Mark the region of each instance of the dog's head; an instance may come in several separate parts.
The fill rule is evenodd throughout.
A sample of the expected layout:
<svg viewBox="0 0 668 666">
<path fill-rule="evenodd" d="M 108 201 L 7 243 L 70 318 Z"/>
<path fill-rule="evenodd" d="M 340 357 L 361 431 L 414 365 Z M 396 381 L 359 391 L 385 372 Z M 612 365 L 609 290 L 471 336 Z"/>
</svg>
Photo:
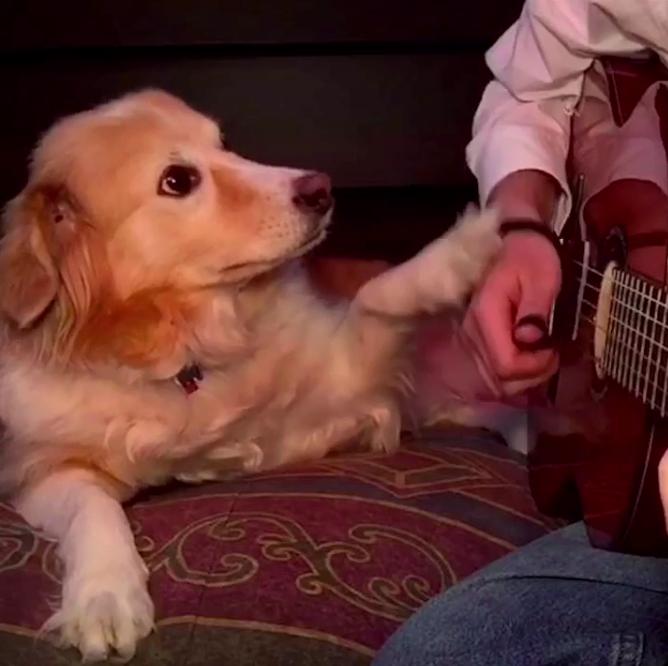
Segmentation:
<svg viewBox="0 0 668 666">
<path fill-rule="evenodd" d="M 142 292 L 171 290 L 183 293 L 247 280 L 307 251 L 324 237 L 332 205 L 330 182 L 324 174 L 259 165 L 225 149 L 218 124 L 162 91 L 143 91 L 60 121 L 47 133 L 35 151 L 28 186 L 7 208 L 5 215 L 6 235 L 0 247 L 0 311 L 19 328 L 31 328 L 54 303 L 67 299 L 71 318 L 79 316 L 97 299 L 126 302 Z"/>
<path fill-rule="evenodd" d="M 323 238 L 330 214 L 332 202 L 329 179 L 323 174 L 259 165 L 225 149 L 218 125 L 166 93 L 147 90 L 62 120 L 49 131 L 35 151 L 28 187 L 6 208 L 7 235 L 0 254 L 2 277 L 0 308 L 21 327 L 28 326 L 52 303 L 61 287 L 76 293 L 74 270 L 109 273 L 103 277 L 118 296 L 125 299 L 141 290 L 171 288 L 187 290 L 248 279 L 308 250 Z"/>
</svg>

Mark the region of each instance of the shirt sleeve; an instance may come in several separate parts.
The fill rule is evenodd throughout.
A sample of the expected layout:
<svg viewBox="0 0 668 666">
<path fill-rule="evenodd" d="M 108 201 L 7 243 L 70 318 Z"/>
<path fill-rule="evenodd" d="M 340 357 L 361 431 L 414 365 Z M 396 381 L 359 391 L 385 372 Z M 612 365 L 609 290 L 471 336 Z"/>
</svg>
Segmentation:
<svg viewBox="0 0 668 666">
<path fill-rule="evenodd" d="M 528 169 L 540 170 L 552 176 L 560 184 L 562 193 L 553 223 L 558 230 L 570 212 L 571 203 L 565 169 L 570 139 L 570 118 L 579 100 L 586 71 L 598 55 L 622 55 L 642 51 L 644 46 L 637 33 L 642 30 L 642 3 L 632 0 L 526 0 L 521 16 L 486 54 L 486 61 L 495 79 L 486 88 L 473 121 L 473 137 L 467 148 L 467 163 L 478 180 L 481 204 L 485 204 L 495 186 L 511 172 Z M 623 25 L 632 25 L 635 30 L 626 32 Z"/>
</svg>

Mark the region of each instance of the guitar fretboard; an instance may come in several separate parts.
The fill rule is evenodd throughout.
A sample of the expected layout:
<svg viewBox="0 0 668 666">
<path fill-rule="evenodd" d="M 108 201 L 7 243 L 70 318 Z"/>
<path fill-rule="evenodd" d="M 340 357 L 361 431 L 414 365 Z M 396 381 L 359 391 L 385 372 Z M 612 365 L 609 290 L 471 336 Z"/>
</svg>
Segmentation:
<svg viewBox="0 0 668 666">
<path fill-rule="evenodd" d="M 647 405 L 665 416 L 668 405 L 668 292 L 640 277 L 623 270 L 615 269 L 612 273 L 612 285 L 610 309 L 607 327 L 606 344 L 601 366 L 605 373 Z"/>
</svg>

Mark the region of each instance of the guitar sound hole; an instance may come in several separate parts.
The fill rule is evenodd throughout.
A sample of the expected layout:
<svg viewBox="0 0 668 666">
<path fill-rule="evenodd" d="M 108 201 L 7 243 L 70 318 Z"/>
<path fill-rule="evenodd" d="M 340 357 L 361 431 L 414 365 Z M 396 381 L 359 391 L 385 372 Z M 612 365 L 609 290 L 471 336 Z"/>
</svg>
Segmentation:
<svg viewBox="0 0 668 666">
<path fill-rule="evenodd" d="M 610 263 L 614 263 L 620 267 L 625 267 L 628 254 L 628 247 L 626 235 L 623 229 L 619 227 L 615 227 L 610 232 L 602 245 L 601 255 L 598 262 L 601 269 Z"/>
</svg>

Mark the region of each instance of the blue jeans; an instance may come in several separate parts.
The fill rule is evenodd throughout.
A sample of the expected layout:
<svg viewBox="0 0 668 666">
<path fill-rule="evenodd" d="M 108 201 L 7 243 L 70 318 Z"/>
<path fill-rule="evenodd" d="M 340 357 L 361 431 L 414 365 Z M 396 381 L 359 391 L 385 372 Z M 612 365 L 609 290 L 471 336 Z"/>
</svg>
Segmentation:
<svg viewBox="0 0 668 666">
<path fill-rule="evenodd" d="M 666 666 L 668 662 L 668 560 L 637 557 L 593 549 L 589 544 L 582 524 L 575 524 L 548 535 L 501 559 L 429 602 L 400 628 L 377 655 L 373 666 L 626 666 Z"/>
</svg>

